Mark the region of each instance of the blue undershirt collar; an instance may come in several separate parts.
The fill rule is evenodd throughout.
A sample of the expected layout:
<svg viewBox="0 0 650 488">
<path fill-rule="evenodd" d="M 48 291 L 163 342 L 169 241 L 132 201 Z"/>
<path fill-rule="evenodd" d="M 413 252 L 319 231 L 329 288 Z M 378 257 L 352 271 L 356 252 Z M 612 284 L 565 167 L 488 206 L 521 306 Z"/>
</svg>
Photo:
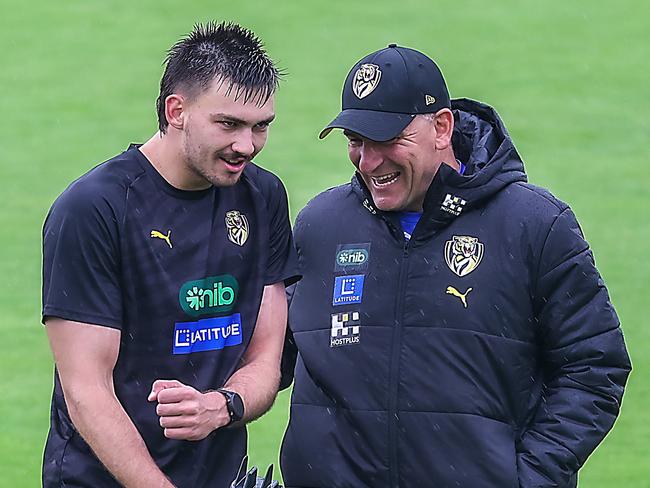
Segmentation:
<svg viewBox="0 0 650 488">
<path fill-rule="evenodd" d="M 413 212 L 403 211 L 398 213 L 399 217 L 401 226 L 406 240 L 410 240 L 414 230 L 422 215 L 422 212 Z M 462 175 L 466 172 L 466 166 L 462 162 L 457 159 L 456 161 L 459 165 L 458 173 Z"/>
</svg>

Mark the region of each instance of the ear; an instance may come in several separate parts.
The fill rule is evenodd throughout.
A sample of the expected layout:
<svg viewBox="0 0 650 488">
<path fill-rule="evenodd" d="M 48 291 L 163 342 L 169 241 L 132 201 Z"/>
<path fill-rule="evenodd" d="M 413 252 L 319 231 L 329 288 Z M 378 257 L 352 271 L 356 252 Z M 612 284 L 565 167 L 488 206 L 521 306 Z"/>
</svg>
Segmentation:
<svg viewBox="0 0 650 488">
<path fill-rule="evenodd" d="M 453 115 L 450 109 L 444 108 L 437 112 L 435 120 L 436 138 L 436 149 L 441 150 L 447 149 L 451 144 L 452 135 L 454 126 L 454 120 Z"/>
<path fill-rule="evenodd" d="M 182 95 L 178 94 L 171 94 L 165 98 L 165 115 L 169 126 L 173 127 L 179 130 L 183 130 L 185 101 Z"/>
</svg>

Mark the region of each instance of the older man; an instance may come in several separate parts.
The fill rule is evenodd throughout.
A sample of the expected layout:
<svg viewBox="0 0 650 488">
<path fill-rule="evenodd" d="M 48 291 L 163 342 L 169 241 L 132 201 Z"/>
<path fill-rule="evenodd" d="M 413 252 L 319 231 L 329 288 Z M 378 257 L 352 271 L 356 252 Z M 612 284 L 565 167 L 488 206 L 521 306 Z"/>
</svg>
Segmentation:
<svg viewBox="0 0 650 488">
<path fill-rule="evenodd" d="M 294 229 L 303 279 L 295 288 L 288 318 L 298 352 L 290 421 L 284 440 L 281 461 L 285 481 L 288 487 L 437 487 L 495 488 L 514 487 L 574 487 L 580 467 L 612 426 L 617 415 L 630 367 L 618 319 L 571 208 L 544 189 L 527 183 L 522 161 L 495 110 L 470 99 L 450 100 L 443 76 L 434 62 L 419 51 L 393 45 L 364 57 L 350 71 L 343 89 L 343 110 L 321 134 L 322 138 L 333 128 L 342 128 L 348 140 L 348 154 L 356 170 L 351 183 L 321 193 L 301 211 Z"/>
</svg>

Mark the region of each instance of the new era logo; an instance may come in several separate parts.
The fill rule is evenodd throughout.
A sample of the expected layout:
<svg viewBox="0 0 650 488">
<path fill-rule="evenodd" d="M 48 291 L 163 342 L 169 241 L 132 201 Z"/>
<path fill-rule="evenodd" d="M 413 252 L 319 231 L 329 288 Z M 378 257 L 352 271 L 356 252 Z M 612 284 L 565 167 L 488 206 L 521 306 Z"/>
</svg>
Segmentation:
<svg viewBox="0 0 650 488">
<path fill-rule="evenodd" d="M 459 216 L 467 202 L 460 197 L 447 194 L 442 204 L 441 209 L 456 216 Z"/>
</svg>

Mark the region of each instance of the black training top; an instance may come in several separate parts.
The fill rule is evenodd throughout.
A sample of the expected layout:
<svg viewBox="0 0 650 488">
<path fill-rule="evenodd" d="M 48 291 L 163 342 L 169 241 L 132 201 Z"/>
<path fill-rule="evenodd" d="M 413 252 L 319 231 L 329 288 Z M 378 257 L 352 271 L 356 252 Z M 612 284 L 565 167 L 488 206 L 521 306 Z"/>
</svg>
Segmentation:
<svg viewBox="0 0 650 488">
<path fill-rule="evenodd" d="M 146 400 L 155 379 L 176 379 L 201 391 L 220 388 L 235 371 L 250 340 L 256 322 L 264 286 L 283 281 L 288 284 L 297 280 L 296 259 L 289 220 L 285 188 L 276 176 L 250 162 L 236 186 L 185 192 L 173 187 L 163 179 L 137 147 L 131 146 L 126 152 L 98 166 L 71 184 L 54 203 L 45 222 L 43 240 L 43 319 L 49 316 L 121 329 L 120 353 L 114 371 L 115 393 L 145 441 L 155 461 L 178 487 L 224 486 L 233 479 L 246 448 L 246 428 L 220 429 L 198 443 L 165 439 L 155 411 L 156 404 Z M 55 372 L 50 431 L 44 453 L 43 486 L 118 486 L 77 432 L 68 415 L 59 379 Z"/>
</svg>

